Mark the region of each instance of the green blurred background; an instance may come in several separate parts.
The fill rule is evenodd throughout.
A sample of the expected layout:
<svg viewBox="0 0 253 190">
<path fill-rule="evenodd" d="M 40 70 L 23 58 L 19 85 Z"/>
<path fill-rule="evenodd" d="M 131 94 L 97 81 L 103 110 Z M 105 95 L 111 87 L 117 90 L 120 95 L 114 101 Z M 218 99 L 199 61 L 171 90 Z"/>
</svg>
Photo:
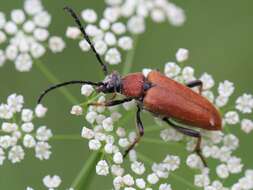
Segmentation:
<svg viewBox="0 0 253 190">
<path fill-rule="evenodd" d="M 244 92 L 253 93 L 252 85 L 253 77 L 253 66 L 252 62 L 253 50 L 252 46 L 253 42 L 252 36 L 253 32 L 253 0 L 236 1 L 232 0 L 186 0 L 173 0 L 184 9 L 187 17 L 187 22 L 183 27 L 177 28 L 171 26 L 167 23 L 161 24 L 155 24 L 149 21 L 145 34 L 139 37 L 132 71 L 140 71 L 143 67 L 156 68 L 163 70 L 163 66 L 166 61 L 173 60 L 176 50 L 181 47 L 188 48 L 190 52 L 190 58 L 187 63 L 196 69 L 197 74 L 207 72 L 213 75 L 216 81 L 229 80 L 235 82 L 236 90 L 234 98 Z M 51 141 L 53 153 L 49 161 L 40 161 L 34 158 L 33 152 L 27 154 L 24 161 L 14 165 L 7 161 L 0 169 L 0 190 L 20 190 L 29 185 L 37 189 L 44 189 L 41 180 L 46 174 L 59 174 L 63 180 L 62 189 L 69 186 L 90 154 L 88 150 L 86 141 L 56 141 Z M 92 53 L 82 53 L 75 41 L 67 40 L 67 47 L 63 53 L 55 55 L 48 53 L 41 61 L 62 81 L 74 79 L 80 79 L 101 80 L 100 69 Z M 36 98 L 40 92 L 50 84 L 38 69 L 34 66 L 31 72 L 27 73 L 16 72 L 12 63 L 7 63 L 0 71 L 0 100 L 4 101 L 9 94 L 13 92 L 24 94 L 26 106 L 35 107 Z M 53 93 L 45 99 L 45 104 L 49 109 L 47 116 L 42 122 L 52 129 L 55 134 L 79 134 L 83 124 L 83 119 L 72 116 L 68 113 L 72 105 L 58 92 Z M 74 25 L 73 20 L 61 10 L 65 5 L 69 5 L 79 11 L 85 8 L 93 8 L 101 13 L 104 6 L 104 1 L 87 0 L 83 1 L 79 0 L 64 1 L 56 0 L 43 0 L 43 4 L 53 17 L 53 21 L 50 27 L 51 33 L 64 36 L 67 25 Z M 237 126 L 232 129 L 241 139 L 241 148 L 236 154 L 242 157 L 247 168 L 252 168 L 253 163 L 252 143 L 253 134 L 247 135 L 243 134 Z M 151 158 L 160 162 L 166 153 L 176 153 L 185 158 L 186 154 L 184 149 L 178 150 L 170 146 L 151 145 L 145 143 L 138 147 L 146 155 L 159 155 Z M 13 9 L 22 7 L 23 0 L 1 0 L 0 5 L 0 10 L 8 14 Z M 93 181 L 90 190 L 111 189 L 111 178 L 96 177 Z M 193 180 L 192 169 L 182 169 L 177 174 L 189 180 Z M 173 185 L 174 189 L 188 189 L 185 185 L 173 180 L 169 180 Z M 72 93 L 81 100 L 79 87 L 68 87 Z M 121 70 L 121 66 L 110 68 Z M 156 133 L 154 138 L 160 138 Z"/>
</svg>

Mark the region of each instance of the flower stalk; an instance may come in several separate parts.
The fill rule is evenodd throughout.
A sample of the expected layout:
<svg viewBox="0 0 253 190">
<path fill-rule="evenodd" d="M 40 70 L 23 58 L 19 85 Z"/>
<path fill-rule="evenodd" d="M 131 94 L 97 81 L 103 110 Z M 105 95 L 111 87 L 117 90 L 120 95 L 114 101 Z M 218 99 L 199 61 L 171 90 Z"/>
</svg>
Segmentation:
<svg viewBox="0 0 253 190">
<path fill-rule="evenodd" d="M 88 190 L 90 186 L 90 185 L 93 180 L 92 180 L 95 174 L 95 167 L 97 163 L 101 158 L 102 157 L 102 153 L 100 152 L 93 152 L 85 163 L 83 167 L 80 171 L 79 173 L 73 182 L 71 186 L 73 188 L 76 190 Z"/>
</svg>

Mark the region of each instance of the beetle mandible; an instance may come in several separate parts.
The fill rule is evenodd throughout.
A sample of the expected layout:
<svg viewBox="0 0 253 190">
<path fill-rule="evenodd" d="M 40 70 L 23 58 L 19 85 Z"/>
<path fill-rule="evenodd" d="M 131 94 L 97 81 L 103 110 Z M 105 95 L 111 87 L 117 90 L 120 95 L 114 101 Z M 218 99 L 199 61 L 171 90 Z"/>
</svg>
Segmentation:
<svg viewBox="0 0 253 190">
<path fill-rule="evenodd" d="M 137 103 L 136 122 L 138 132 L 138 136 L 125 152 L 124 158 L 128 153 L 139 141 L 144 134 L 144 128 L 141 119 L 140 114 L 143 109 L 147 110 L 167 123 L 177 131 L 183 134 L 197 139 L 197 143 L 194 151 L 199 155 L 204 165 L 208 166 L 201 152 L 201 134 L 196 130 L 180 125 L 180 123 L 207 130 L 215 131 L 216 130 L 221 130 L 221 117 L 217 109 L 205 98 L 201 94 L 203 84 L 200 80 L 196 80 L 184 85 L 169 78 L 157 71 L 151 71 L 146 78 L 142 73 L 131 73 L 125 76 L 121 77 L 117 71 L 114 71 L 108 75 L 108 69 L 106 64 L 102 60 L 100 56 L 97 52 L 93 44 L 82 25 L 80 20 L 76 13 L 69 7 L 64 8 L 75 20 L 75 21 L 83 35 L 83 36 L 90 46 L 100 64 L 105 75 L 105 79 L 100 82 L 94 82 L 83 80 L 76 80 L 64 82 L 50 87 L 41 94 L 37 102 L 40 103 L 45 95 L 50 91 L 60 87 L 72 84 L 88 84 L 96 86 L 96 92 L 111 93 L 119 93 L 125 96 L 125 99 L 117 100 L 110 99 L 102 104 L 92 103 L 92 105 L 101 106 L 112 106 L 121 104 L 135 99 Z M 199 93 L 189 89 L 194 87 L 199 87 Z"/>
</svg>

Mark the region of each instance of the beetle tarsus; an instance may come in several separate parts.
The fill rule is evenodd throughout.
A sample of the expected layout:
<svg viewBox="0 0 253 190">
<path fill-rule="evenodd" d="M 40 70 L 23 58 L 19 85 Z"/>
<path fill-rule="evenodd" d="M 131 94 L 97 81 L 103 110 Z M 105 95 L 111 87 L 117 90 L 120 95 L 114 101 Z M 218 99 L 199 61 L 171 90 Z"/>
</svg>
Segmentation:
<svg viewBox="0 0 253 190">
<path fill-rule="evenodd" d="M 141 108 L 138 104 L 137 108 L 136 117 L 136 126 L 138 130 L 139 133 L 136 139 L 135 140 L 128 148 L 125 152 L 123 156 L 125 158 L 128 154 L 135 146 L 140 140 L 141 138 L 144 134 L 144 129 L 141 119 L 140 115 L 141 111 Z"/>
<path fill-rule="evenodd" d="M 200 158 L 202 162 L 205 167 L 208 167 L 207 163 L 203 155 L 200 146 L 201 148 L 201 145 L 202 137 L 201 137 L 200 133 L 198 138 L 197 136 L 198 140 L 197 138 L 197 143 L 194 151 Z"/>
</svg>

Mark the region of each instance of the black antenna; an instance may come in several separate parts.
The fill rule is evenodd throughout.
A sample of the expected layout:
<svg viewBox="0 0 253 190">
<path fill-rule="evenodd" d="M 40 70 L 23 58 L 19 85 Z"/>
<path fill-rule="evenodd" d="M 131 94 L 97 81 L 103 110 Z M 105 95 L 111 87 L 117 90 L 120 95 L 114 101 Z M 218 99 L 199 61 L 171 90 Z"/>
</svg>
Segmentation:
<svg viewBox="0 0 253 190">
<path fill-rule="evenodd" d="M 106 77 L 108 74 L 108 70 L 107 66 L 102 60 L 100 56 L 97 52 L 88 35 L 85 31 L 85 30 L 81 23 L 80 19 L 74 11 L 74 10 L 67 6 L 63 8 L 65 9 L 63 10 L 65 10 L 70 13 L 70 14 L 74 19 L 79 28 L 83 35 L 85 39 L 89 44 L 92 50 L 95 54 L 97 59 L 102 67 L 104 74 Z"/>
<path fill-rule="evenodd" d="M 76 84 L 88 84 L 98 86 L 103 85 L 103 83 L 101 82 L 96 83 L 96 82 L 87 81 L 77 80 L 72 80 L 74 81 L 69 81 L 54 85 L 45 90 L 39 97 L 37 103 L 40 104 L 45 95 L 49 92 L 53 90 L 67 85 Z"/>
</svg>

